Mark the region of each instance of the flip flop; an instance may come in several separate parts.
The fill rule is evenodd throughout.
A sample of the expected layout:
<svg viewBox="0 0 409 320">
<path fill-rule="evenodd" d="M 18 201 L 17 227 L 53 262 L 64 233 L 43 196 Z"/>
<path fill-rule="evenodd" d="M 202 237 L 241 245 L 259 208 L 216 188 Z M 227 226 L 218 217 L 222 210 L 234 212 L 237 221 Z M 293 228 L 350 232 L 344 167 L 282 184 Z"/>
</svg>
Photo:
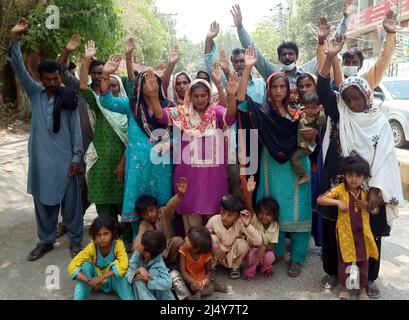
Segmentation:
<svg viewBox="0 0 409 320">
<path fill-rule="evenodd" d="M 45 255 L 45 254 L 54 249 L 54 246 L 51 244 L 39 244 L 35 249 L 31 251 L 27 258 L 28 261 L 34 261 L 38 260 Z"/>
<path fill-rule="evenodd" d="M 332 291 L 333 290 L 337 287 L 338 282 L 337 277 L 333 276 L 326 275 L 321 281 L 320 285 L 323 289 Z"/>
<path fill-rule="evenodd" d="M 350 300 L 350 292 L 345 290 L 341 290 L 339 294 L 339 299 L 342 300 Z"/>
<path fill-rule="evenodd" d="M 236 269 L 233 269 L 231 270 L 229 275 L 230 279 L 237 279 L 241 277 L 241 275 L 240 270 Z"/>
<path fill-rule="evenodd" d="M 72 258 L 73 258 L 79 254 L 83 249 L 82 244 L 80 243 L 73 243 L 70 245 L 70 249 Z"/>
<path fill-rule="evenodd" d="M 373 281 L 368 281 L 366 289 L 367 293 L 369 298 L 376 299 L 380 298 L 381 294 L 379 289 L 375 282 Z"/>
<path fill-rule="evenodd" d="M 288 276 L 293 277 L 299 277 L 301 274 L 301 270 L 302 266 L 301 264 L 296 262 L 290 261 L 290 263 L 288 269 Z"/>
</svg>

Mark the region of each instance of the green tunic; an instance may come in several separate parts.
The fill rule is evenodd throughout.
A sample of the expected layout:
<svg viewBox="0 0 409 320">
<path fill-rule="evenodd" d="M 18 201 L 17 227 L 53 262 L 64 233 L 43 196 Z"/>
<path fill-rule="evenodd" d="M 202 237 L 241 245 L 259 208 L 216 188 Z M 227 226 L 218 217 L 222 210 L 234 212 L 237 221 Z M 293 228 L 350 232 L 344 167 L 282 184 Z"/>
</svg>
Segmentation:
<svg viewBox="0 0 409 320">
<path fill-rule="evenodd" d="M 95 131 L 93 141 L 92 140 L 98 156 L 98 160 L 89 171 L 88 186 L 88 202 L 96 204 L 122 204 L 123 200 L 123 195 L 124 183 L 118 183 L 115 173 L 116 168 L 120 161 L 125 150 L 125 146 L 121 140 L 112 128 L 98 107 L 95 97 L 91 88 L 81 93 L 91 109 L 95 114 Z"/>
</svg>

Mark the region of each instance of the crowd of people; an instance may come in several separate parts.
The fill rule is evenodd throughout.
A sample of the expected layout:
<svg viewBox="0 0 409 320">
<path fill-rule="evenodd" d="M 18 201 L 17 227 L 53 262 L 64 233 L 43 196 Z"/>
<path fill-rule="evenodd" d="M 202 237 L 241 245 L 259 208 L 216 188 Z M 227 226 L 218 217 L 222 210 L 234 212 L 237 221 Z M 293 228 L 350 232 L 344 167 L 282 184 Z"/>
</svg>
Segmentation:
<svg viewBox="0 0 409 320">
<path fill-rule="evenodd" d="M 73 260 L 67 270 L 75 282 L 74 299 L 86 299 L 91 291 L 116 292 L 121 299 L 132 300 L 190 300 L 212 295 L 214 291 L 227 292 L 227 286 L 217 280 L 217 267 L 227 268 L 231 279 L 251 280 L 259 272 L 268 279 L 274 277 L 274 264 L 286 262 L 284 258 L 289 249 L 288 277 L 301 277 L 312 235 L 316 246 L 322 247 L 322 259 L 325 276 L 321 281 L 322 289 L 331 290 L 340 285 L 340 299 L 350 299 L 352 289 L 357 289 L 361 300 L 379 297 L 381 292 L 376 284 L 381 264 L 381 239 L 389 235 L 403 198 L 393 136 L 386 117 L 373 105 L 373 94 L 391 61 L 396 44 L 397 21 L 392 10 L 388 12 L 383 22 L 386 35 L 380 57 L 367 73 L 358 75 L 365 58 L 359 48 L 347 49 L 340 58 L 350 19 L 350 0 L 346 0 L 343 20 L 335 33 L 325 17 L 318 22 L 317 58 L 298 68 L 299 49 L 295 42 L 283 42 L 277 49 L 279 65 L 274 64 L 263 56 L 244 27 L 240 5 L 234 6 L 231 11 L 242 47 L 228 55 L 222 50 L 218 56 L 214 40 L 219 34 L 219 25 L 213 21 L 206 37 L 204 59 L 207 70 L 200 70 L 193 76 L 183 72 L 172 75 L 180 56 L 178 47 L 171 48 L 167 68 L 161 72 L 149 68 L 141 72 L 134 70 L 132 56 L 135 46 L 132 37 L 125 44 L 127 77 L 117 77 L 122 56 L 114 53 L 108 61 L 97 60 L 97 44 L 89 40 L 81 62 L 80 76 L 75 76 L 75 64 L 69 63 L 70 55 L 81 46 L 81 37 L 74 34 L 57 60 L 45 60 L 37 67 L 41 82 L 35 81 L 25 68 L 18 40 L 29 24 L 24 18 L 11 30 L 10 58 L 12 66 L 32 104 L 32 126 L 29 144 L 28 192 L 33 195 L 39 242 L 27 259 L 34 262 L 54 248 L 55 238 L 67 233 Z M 91 204 L 95 204 L 98 215 L 89 228 L 90 243 L 83 249 L 83 216 Z M 254 76 L 253 68 L 257 69 L 262 78 Z"/>
</svg>

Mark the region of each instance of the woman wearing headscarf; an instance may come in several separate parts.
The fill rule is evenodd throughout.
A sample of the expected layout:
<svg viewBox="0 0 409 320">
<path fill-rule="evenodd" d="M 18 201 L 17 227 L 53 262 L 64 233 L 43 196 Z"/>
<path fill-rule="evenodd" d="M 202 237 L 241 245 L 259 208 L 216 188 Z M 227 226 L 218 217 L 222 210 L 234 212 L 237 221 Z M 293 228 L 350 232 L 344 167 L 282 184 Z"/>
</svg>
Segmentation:
<svg viewBox="0 0 409 320">
<path fill-rule="evenodd" d="M 170 134 L 166 125 L 159 124 L 153 115 L 152 98 L 149 94 L 146 84 L 147 71 L 140 73 L 136 82 L 135 91 L 135 98 L 131 99 L 114 97 L 109 87 L 109 76 L 116 71 L 119 66 L 121 60 L 121 56 L 114 56 L 105 66 L 103 72 L 103 79 L 101 85 L 101 91 L 100 102 L 103 107 L 111 111 L 126 115 L 128 120 L 128 146 L 126 150 L 125 188 L 124 201 L 122 213 L 122 221 L 132 223 L 134 228 L 134 235 L 137 233 L 139 224 L 139 217 L 137 212 L 135 212 L 135 202 L 143 195 L 150 195 L 158 199 L 159 205 L 164 206 L 168 202 L 172 195 L 172 167 L 170 161 L 160 161 L 160 155 L 165 156 L 166 151 L 159 155 L 156 149 L 161 140 Z M 161 108 L 170 107 L 174 105 L 166 99 L 163 93 L 161 85 L 161 80 L 159 76 L 153 75 L 159 89 L 156 94 L 156 98 L 159 102 Z"/>
<path fill-rule="evenodd" d="M 239 106 L 239 128 L 248 129 L 257 129 L 260 143 L 259 154 L 249 156 L 253 159 L 258 155 L 258 173 L 256 177 L 258 182 L 257 201 L 266 197 L 273 197 L 279 202 L 280 208 L 279 220 L 280 230 L 279 241 L 275 249 L 275 255 L 280 260 L 284 258 L 286 247 L 285 236 L 287 232 L 291 240 L 291 259 L 288 269 L 288 276 L 297 277 L 301 274 L 301 268 L 306 259 L 308 250 L 311 231 L 311 184 L 297 185 L 297 180 L 289 161 L 297 147 L 298 127 L 298 122 L 301 112 L 290 107 L 290 83 L 288 77 L 285 73 L 279 72 L 272 74 L 267 81 L 267 94 L 269 102 L 269 110 L 265 111 L 246 94 L 247 83 L 252 69 L 256 63 L 257 57 L 255 49 L 249 48 L 246 51 L 246 67 L 240 82 L 240 86 L 237 97 L 238 101 L 243 101 Z M 307 129 L 303 134 L 305 138 L 312 139 L 316 136 L 316 129 Z M 306 156 L 302 162 L 306 171 L 310 172 L 308 157 Z M 238 140 L 243 146 L 243 138 Z M 246 179 L 243 175 L 242 181 Z"/>
<path fill-rule="evenodd" d="M 371 215 L 371 228 L 380 254 L 381 251 L 381 238 L 390 235 L 393 220 L 398 216 L 398 207 L 403 204 L 403 199 L 400 175 L 394 145 L 393 135 L 386 117 L 381 111 L 373 107 L 373 92 L 369 83 L 366 79 L 359 77 L 350 77 L 341 84 L 339 95 L 335 93 L 330 84 L 329 72 L 334 58 L 342 49 L 345 39 L 337 38 L 329 46 L 327 56 L 319 77 L 318 92 L 327 114 L 330 118 L 329 124 L 323 144 L 323 151 L 325 160 L 322 187 L 323 192 L 336 184 L 340 160 L 354 151 L 370 163 L 371 167 L 371 178 L 368 182 L 369 186 L 368 199 L 369 212 L 376 213 Z M 334 289 L 338 270 L 335 228 L 337 209 L 326 207 L 330 209 L 321 208 L 320 212 L 327 218 L 324 225 L 323 260 L 324 271 L 328 274 L 322 281 L 322 286 L 329 289 Z M 379 276 L 380 260 L 369 259 L 369 275 L 367 289 L 368 296 L 374 298 L 379 296 L 380 292 L 375 282 Z"/>
<path fill-rule="evenodd" d="M 211 87 L 207 81 L 200 79 L 193 81 L 187 89 L 186 98 L 183 104 L 172 108 L 163 109 L 158 106 L 154 110 L 156 119 L 159 123 L 166 124 L 173 127 L 175 144 L 174 159 L 175 168 L 174 175 L 174 191 L 177 183 L 181 177 L 186 177 L 189 184 L 188 190 L 177 209 L 178 214 L 182 214 L 186 233 L 192 226 L 203 226 L 203 217 L 207 218 L 220 213 L 220 204 L 223 197 L 228 194 L 227 163 L 224 132 L 235 123 L 236 103 L 235 97 L 238 87 L 238 77 L 235 73 L 227 84 L 227 94 L 228 108 L 211 103 Z M 216 78 L 221 78 L 221 69 L 219 65 L 218 75 L 212 74 Z"/>
</svg>

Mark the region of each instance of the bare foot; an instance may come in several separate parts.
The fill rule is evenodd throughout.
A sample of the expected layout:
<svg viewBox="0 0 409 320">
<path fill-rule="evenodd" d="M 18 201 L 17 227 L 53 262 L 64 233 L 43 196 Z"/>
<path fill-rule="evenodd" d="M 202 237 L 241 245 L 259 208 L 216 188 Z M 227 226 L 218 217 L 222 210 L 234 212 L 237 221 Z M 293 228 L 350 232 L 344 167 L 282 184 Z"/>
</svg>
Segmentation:
<svg viewBox="0 0 409 320">
<path fill-rule="evenodd" d="M 229 291 L 226 285 L 222 284 L 223 283 L 217 282 L 215 280 L 214 285 L 214 290 L 215 292 L 228 293 Z"/>
<path fill-rule="evenodd" d="M 303 177 L 296 182 L 298 183 L 296 184 L 301 185 L 309 181 L 310 179 L 311 178 L 307 175 Z"/>
<path fill-rule="evenodd" d="M 264 271 L 263 275 L 268 278 L 272 278 L 274 276 L 274 272 L 273 270 L 269 270 L 265 272 Z"/>
</svg>

